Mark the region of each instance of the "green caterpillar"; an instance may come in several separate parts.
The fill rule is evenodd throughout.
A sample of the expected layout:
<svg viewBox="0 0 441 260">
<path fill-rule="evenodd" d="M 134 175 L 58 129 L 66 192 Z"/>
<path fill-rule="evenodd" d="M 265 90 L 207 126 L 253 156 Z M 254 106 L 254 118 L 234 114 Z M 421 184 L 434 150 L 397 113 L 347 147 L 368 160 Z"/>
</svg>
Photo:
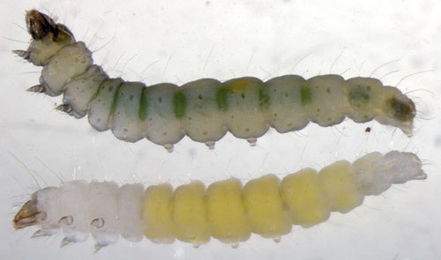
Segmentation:
<svg viewBox="0 0 441 260">
<path fill-rule="evenodd" d="M 49 16 L 32 9 L 26 15 L 27 28 L 33 39 L 28 49 L 13 51 L 35 65 L 43 67 L 39 85 L 33 86 L 29 90 L 35 92 L 43 92 L 51 96 L 64 95 L 63 104 L 57 108 L 77 118 L 88 116 L 89 122 L 95 130 L 104 131 L 110 129 L 117 138 L 130 142 L 134 142 L 145 138 L 172 151 L 173 145 L 186 135 L 195 141 L 207 144 L 210 148 L 229 131 L 236 137 L 246 139 L 252 144 L 271 127 L 282 133 L 299 130 L 305 127 L 310 121 L 322 126 L 330 126 L 340 123 L 347 117 L 356 122 L 366 122 L 374 119 L 382 124 L 398 127 L 408 136 L 412 136 L 413 122 L 416 112 L 414 102 L 394 87 L 384 86 L 379 79 L 358 77 L 346 80 L 338 75 L 324 75 L 306 79 L 296 75 L 288 75 L 274 78 L 264 82 L 258 78 L 246 77 L 232 79 L 225 82 L 207 78 L 190 82 L 179 87 L 173 84 L 165 83 L 149 86 L 139 82 L 126 82 L 120 78 L 111 78 L 97 65 L 93 64 L 92 55 L 83 42 L 76 42 L 74 36 L 64 24 L 56 24 Z"/>
<path fill-rule="evenodd" d="M 351 164 L 347 161 L 338 161 L 318 171 L 309 168 L 303 169 L 280 180 L 274 175 L 270 174 L 247 182 L 244 187 L 237 178 L 212 183 L 206 188 L 202 182 L 196 181 L 174 188 L 168 183 L 148 187 L 144 190 L 142 184 L 127 184 L 120 187 L 114 182 L 94 182 L 78 181 L 66 182 L 60 187 L 48 187 L 35 192 L 14 218 L 13 223 L 16 229 L 36 225 L 40 228 L 32 237 L 52 235 L 62 229 L 65 237 L 61 245 L 84 241 L 91 234 L 96 243 L 95 250 L 116 242 L 120 235 L 133 242 L 140 241 L 144 237 L 159 243 L 171 243 L 176 239 L 198 246 L 207 243 L 212 237 L 236 247 L 239 242 L 247 241 L 252 232 L 279 241 L 281 236 L 289 233 L 293 224 L 308 227 L 318 224 L 327 220 L 332 212 L 346 213 L 361 205 L 365 196 L 381 194 L 394 184 L 400 184 L 412 180 L 421 180 L 427 177 L 421 168 L 422 164 L 418 157 L 411 153 L 392 151 L 383 156 L 379 153 L 370 153 L 360 158 Z"/>
</svg>

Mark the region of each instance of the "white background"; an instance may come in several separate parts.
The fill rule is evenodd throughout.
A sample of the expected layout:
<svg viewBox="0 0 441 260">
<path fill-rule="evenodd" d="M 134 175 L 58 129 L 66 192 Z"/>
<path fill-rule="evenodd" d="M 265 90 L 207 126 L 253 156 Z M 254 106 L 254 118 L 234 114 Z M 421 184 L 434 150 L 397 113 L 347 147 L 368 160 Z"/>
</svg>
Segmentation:
<svg viewBox="0 0 441 260">
<path fill-rule="evenodd" d="M 176 259 L 256 259 L 289 257 L 296 259 L 438 259 L 441 255 L 441 208 L 439 198 L 441 159 L 440 113 L 441 7 L 437 1 L 215 1 L 1 1 L 0 6 L 1 28 L 0 51 L 1 103 L 0 126 L 0 259 L 111 259 L 115 258 Z M 95 50 L 94 59 L 112 76 L 151 84 L 165 81 L 180 84 L 203 77 L 212 77 L 222 80 L 247 75 L 267 79 L 275 76 L 292 73 L 309 77 L 321 74 L 336 73 L 345 77 L 368 76 L 383 64 L 396 61 L 377 70 L 373 75 L 388 85 L 395 85 L 405 77 L 416 73 L 397 86 L 415 100 L 418 110 L 414 137 L 408 138 L 398 130 L 374 122 L 356 124 L 348 120 L 337 126 L 322 129 L 313 124 L 296 133 L 279 134 L 271 130 L 253 147 L 229 134 L 216 144 L 216 150 L 210 151 L 203 145 L 184 138 L 171 154 L 146 140 L 131 144 L 117 140 L 110 132 L 99 133 L 91 129 L 86 119 L 76 120 L 54 110 L 60 99 L 28 93 L 25 89 L 38 83 L 40 68 L 28 64 L 12 54 L 11 49 L 27 49 L 29 40 L 24 21 L 25 11 L 34 8 L 47 13 L 67 25 L 79 40 L 85 41 L 91 50 Z M 148 185 L 169 181 L 174 185 L 184 184 L 193 179 L 200 179 L 206 183 L 234 176 L 246 181 L 268 173 L 278 173 L 281 177 L 304 167 L 320 168 L 340 159 L 353 160 L 371 151 L 387 152 L 392 149 L 415 152 L 422 158 L 428 179 L 394 187 L 381 196 L 367 198 L 362 206 L 347 214 L 334 213 L 327 222 L 308 229 L 296 227 L 278 243 L 255 236 L 235 249 L 214 240 L 196 250 L 189 244 L 179 242 L 169 245 L 159 245 L 146 240 L 133 244 L 122 240 L 94 255 L 92 240 L 63 248 L 57 247 L 63 235 L 34 239 L 29 238 L 36 228 L 14 231 L 11 222 L 20 205 L 28 199 L 30 194 L 39 189 L 33 178 L 43 187 L 60 184 L 60 180 L 84 179 L 112 180 L 121 183 L 141 182 Z M 365 127 L 372 127 L 371 133 L 365 133 Z"/>
</svg>

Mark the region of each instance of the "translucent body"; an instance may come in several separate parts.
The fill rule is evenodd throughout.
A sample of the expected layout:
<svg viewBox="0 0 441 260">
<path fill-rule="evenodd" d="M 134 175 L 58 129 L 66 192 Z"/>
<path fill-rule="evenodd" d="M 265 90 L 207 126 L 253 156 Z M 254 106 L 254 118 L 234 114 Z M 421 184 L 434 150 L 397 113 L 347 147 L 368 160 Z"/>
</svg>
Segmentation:
<svg viewBox="0 0 441 260">
<path fill-rule="evenodd" d="M 338 75 L 323 75 L 307 79 L 294 75 L 287 75 L 271 79 L 265 82 L 254 77 L 243 77 L 221 82 L 214 79 L 202 79 L 187 83 L 180 87 L 174 84 L 164 83 L 150 86 L 137 82 L 125 82 L 120 79 L 110 79 L 99 66 L 93 64 L 91 53 L 82 42 L 75 42 L 73 35 L 64 25 L 54 23 L 53 19 L 32 9 L 27 15 L 28 24 L 40 24 L 27 28 L 34 39 L 27 51 L 16 51 L 16 53 L 33 63 L 44 67 L 40 81 L 40 85 L 32 87 L 32 91 L 44 92 L 52 96 L 64 94 L 64 104 L 58 108 L 78 118 L 88 115 L 90 124 L 99 131 L 110 129 L 117 138 L 131 142 L 146 138 L 157 144 L 162 145 L 171 151 L 174 144 L 186 135 L 198 142 L 206 143 L 210 148 L 229 131 L 236 137 L 246 139 L 252 144 L 271 127 L 281 133 L 299 130 L 311 122 L 324 126 L 331 126 L 339 123 L 347 117 L 356 122 L 366 122 L 374 119 L 383 124 L 399 127 L 406 135 L 412 135 L 413 121 L 416 113 L 414 103 L 396 88 L 385 86 L 377 79 L 358 77 L 346 80 Z"/>
<path fill-rule="evenodd" d="M 17 214 L 14 220 L 15 228 L 21 228 L 32 225 L 38 225 L 40 229 L 35 236 L 53 234 L 62 229 L 65 236 L 62 244 L 84 241 L 90 233 L 96 242 L 96 249 L 117 242 L 119 235 L 132 241 L 139 241 L 144 236 L 153 241 L 160 243 L 170 243 L 177 239 L 197 245 L 208 243 L 211 237 L 236 246 L 239 242 L 246 241 L 253 233 L 279 241 L 281 236 L 289 233 L 293 224 L 308 227 L 326 221 L 333 211 L 345 213 L 360 205 L 366 195 L 378 195 L 388 189 L 392 184 L 427 178 L 421 168 L 421 162 L 415 154 L 393 151 L 383 156 L 378 153 L 367 154 L 351 164 L 346 161 L 338 161 L 318 171 L 307 168 L 286 176 L 281 180 L 271 174 L 249 181 L 243 186 L 239 180 L 234 178 L 212 183 L 206 189 L 203 183 L 196 181 L 174 188 L 168 183 L 148 187 L 144 190 L 140 184 L 130 184 L 119 187 L 113 182 L 90 182 L 78 181 L 66 182 L 62 187 L 49 187 L 36 192 Z"/>
</svg>

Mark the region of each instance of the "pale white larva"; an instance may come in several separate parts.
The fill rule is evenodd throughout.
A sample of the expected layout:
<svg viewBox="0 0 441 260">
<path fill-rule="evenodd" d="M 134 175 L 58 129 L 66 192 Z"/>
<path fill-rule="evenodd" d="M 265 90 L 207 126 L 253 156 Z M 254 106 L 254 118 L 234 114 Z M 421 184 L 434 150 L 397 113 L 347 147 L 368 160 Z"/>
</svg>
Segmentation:
<svg viewBox="0 0 441 260">
<path fill-rule="evenodd" d="M 195 141 L 207 144 L 210 148 L 229 131 L 236 137 L 246 139 L 252 144 L 271 127 L 281 133 L 303 129 L 309 122 L 314 122 L 321 126 L 330 126 L 340 123 L 347 117 L 356 122 L 366 122 L 374 119 L 383 124 L 399 127 L 408 136 L 412 135 L 413 122 L 416 112 L 414 103 L 397 88 L 383 85 L 378 79 L 357 77 L 346 80 L 338 75 L 324 75 L 306 79 L 296 75 L 288 75 L 274 78 L 264 82 L 254 77 L 244 77 L 221 82 L 214 79 L 202 79 L 185 84 L 180 87 L 173 84 L 163 83 L 147 87 L 141 82 L 126 82 L 119 78 L 109 78 L 100 66 L 94 65 L 90 52 L 83 42 L 76 42 L 73 35 L 66 26 L 54 22 L 50 17 L 35 10 L 30 10 L 26 16 L 28 30 L 33 39 L 27 51 L 20 50 L 14 52 L 35 65 L 43 66 L 39 85 L 29 88 L 30 91 L 43 92 L 51 96 L 64 95 L 63 104 L 57 108 L 79 118 L 88 115 L 89 122 L 95 129 L 102 131 L 110 129 L 117 138 L 131 142 L 145 138 L 172 151 L 173 145 L 186 135 Z"/>
<path fill-rule="evenodd" d="M 90 233 L 96 242 L 96 250 L 116 242 L 121 236 L 131 241 L 141 241 L 144 236 L 153 241 L 161 243 L 170 243 L 177 239 L 197 246 L 207 243 L 212 237 L 235 246 L 249 238 L 252 233 L 279 241 L 281 236 L 290 232 L 292 224 L 309 227 L 325 221 L 329 218 L 331 211 L 345 213 L 362 204 L 364 197 L 368 195 L 378 195 L 385 191 L 393 184 L 400 184 L 412 180 L 421 180 L 427 177 L 421 168 L 422 164 L 418 157 L 412 153 L 393 151 L 383 155 L 375 152 L 365 155 L 351 164 L 347 161 L 338 161 L 318 171 L 309 168 L 303 169 L 280 180 L 274 175 L 270 174 L 247 182 L 243 187 L 240 181 L 236 178 L 215 182 L 206 188 L 202 182 L 196 181 L 180 186 L 175 189 L 168 183 L 148 187 L 144 190 L 142 184 L 127 184 L 120 187 L 114 182 L 94 182 L 78 181 L 66 182 L 60 187 L 48 187 L 34 193 L 29 201 L 22 207 L 13 220 L 14 227 L 18 229 L 37 224 L 40 229 L 34 233 L 33 237 L 52 235 L 62 229 L 65 237 L 60 245 L 87 240 Z"/>
</svg>

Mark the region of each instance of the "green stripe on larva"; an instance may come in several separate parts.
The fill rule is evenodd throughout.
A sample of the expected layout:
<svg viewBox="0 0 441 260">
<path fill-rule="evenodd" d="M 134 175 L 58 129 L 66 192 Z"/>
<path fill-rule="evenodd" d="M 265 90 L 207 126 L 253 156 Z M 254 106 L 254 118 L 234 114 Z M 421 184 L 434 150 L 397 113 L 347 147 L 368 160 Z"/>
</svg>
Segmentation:
<svg viewBox="0 0 441 260">
<path fill-rule="evenodd" d="M 213 79 L 202 79 L 187 83 L 180 88 L 173 84 L 163 83 L 148 87 L 141 83 L 132 85 L 137 88 L 128 90 L 138 102 L 124 101 L 120 113 L 113 114 L 119 103 L 123 102 L 116 92 L 111 101 L 109 95 L 96 94 L 94 88 L 103 82 L 112 80 L 103 72 L 101 67 L 93 64 L 91 53 L 82 42 L 75 42 L 73 35 L 64 25 L 57 24 L 47 16 L 34 10 L 27 13 L 28 30 L 33 39 L 27 51 L 16 51 L 17 54 L 33 63 L 44 67 L 40 80 L 41 85 L 31 88 L 30 91 L 43 92 L 52 96 L 64 94 L 64 104 L 59 108 L 79 118 L 88 114 L 91 125 L 98 130 L 112 129 L 115 136 L 126 141 L 135 141 L 146 138 L 169 149 L 185 135 L 196 141 L 205 143 L 210 147 L 228 132 L 239 138 L 247 139 L 252 144 L 271 127 L 281 133 L 303 129 L 310 121 L 324 127 L 339 124 L 347 117 L 358 123 L 363 123 L 374 119 L 383 124 L 398 127 L 407 135 L 412 135 L 413 123 L 416 112 L 414 102 L 394 87 L 385 86 L 377 79 L 360 77 L 345 79 L 338 75 L 321 75 L 306 80 L 300 76 L 288 75 L 271 79 L 265 82 L 254 77 L 245 77 L 228 80 L 222 83 Z M 55 34 L 64 36 L 54 41 Z M 112 116 L 112 120 L 106 120 Z"/>
<path fill-rule="evenodd" d="M 179 119 L 185 116 L 186 112 L 187 101 L 185 95 L 184 95 L 179 91 L 174 94 L 173 101 L 174 113 L 176 118 Z"/>
<path fill-rule="evenodd" d="M 219 110 L 222 111 L 226 111 L 228 107 L 228 96 L 229 90 L 225 87 L 219 87 L 217 91 L 216 92 L 216 102 Z"/>
<path fill-rule="evenodd" d="M 300 88 L 300 100 L 302 105 L 305 106 L 308 104 L 310 104 L 312 101 L 312 95 L 311 90 L 308 86 L 302 85 Z"/>
<path fill-rule="evenodd" d="M 93 95 L 92 94 L 91 101 L 97 98 L 100 92 L 101 86 L 105 81 L 102 81 L 99 85 L 97 89 Z"/>
<path fill-rule="evenodd" d="M 117 106 L 119 97 L 119 92 L 120 88 L 122 85 L 123 84 L 119 85 L 117 89 L 114 94 L 112 104 L 110 108 L 110 116 L 113 116 L 115 110 Z"/>
<path fill-rule="evenodd" d="M 146 92 L 147 88 L 143 88 L 142 93 L 140 99 L 140 105 L 139 109 L 138 116 L 141 121 L 145 121 L 145 120 L 147 116 L 147 106 L 148 108 L 147 94 Z"/>
<path fill-rule="evenodd" d="M 259 93 L 259 107 L 262 109 L 268 109 L 270 105 L 270 97 L 266 92 L 266 88 L 262 87 L 258 89 Z"/>
</svg>

